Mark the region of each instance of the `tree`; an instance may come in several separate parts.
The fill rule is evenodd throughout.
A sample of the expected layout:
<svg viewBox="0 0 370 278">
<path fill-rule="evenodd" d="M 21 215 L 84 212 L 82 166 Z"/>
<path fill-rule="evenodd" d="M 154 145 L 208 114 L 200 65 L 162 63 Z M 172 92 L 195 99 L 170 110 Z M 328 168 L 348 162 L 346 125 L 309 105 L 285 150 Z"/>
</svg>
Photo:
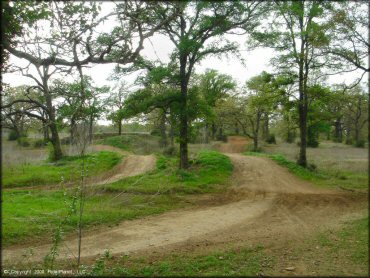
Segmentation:
<svg viewBox="0 0 370 278">
<path fill-rule="evenodd" d="M 315 1 L 288 1 L 284 2 L 276 1 L 273 10 L 274 15 L 272 21 L 264 30 L 253 34 L 253 39 L 264 46 L 273 48 L 282 53 L 277 58 L 273 59 L 273 64 L 282 72 L 292 72 L 298 76 L 298 92 L 299 96 L 298 104 L 300 139 L 300 148 L 299 157 L 297 163 L 303 167 L 307 166 L 306 148 L 307 146 L 307 128 L 308 100 L 307 89 L 310 83 L 311 74 L 325 66 L 326 62 L 322 55 L 322 49 L 328 45 L 330 40 L 326 33 L 327 27 L 323 21 L 327 14 L 330 3 Z"/>
<path fill-rule="evenodd" d="M 13 131 L 12 141 L 21 137 L 26 136 L 28 127 L 30 122 L 30 116 L 34 112 L 35 108 L 31 103 L 26 103 L 21 101 L 27 94 L 27 87 L 24 86 L 14 87 L 14 88 L 10 87 L 6 89 L 3 93 L 2 97 L 2 101 L 5 105 L 4 104 L 4 109 L 1 110 L 1 125 L 3 128 L 7 128 Z M 14 105 L 9 106 L 8 103 L 14 103 Z"/>
<path fill-rule="evenodd" d="M 45 105 L 39 105 L 48 115 L 49 126 L 51 133 L 51 140 L 54 148 L 55 160 L 61 159 L 62 155 L 56 121 L 52 95 L 49 89 L 50 76 L 58 71 L 70 71 L 76 67 L 83 85 L 82 66 L 92 63 L 116 63 L 126 65 L 131 63 L 135 64 L 144 62 L 139 54 L 143 47 L 144 40 L 152 35 L 166 22 L 172 19 L 173 15 L 159 3 L 151 3 L 136 1 L 131 1 L 116 5 L 116 11 L 105 16 L 99 16 L 99 5 L 95 2 L 89 4 L 82 2 L 50 2 L 44 5 L 42 15 L 35 13 L 35 9 L 15 1 L 14 7 L 7 5 L 4 16 L 9 19 L 9 30 L 16 30 L 15 35 L 9 32 L 3 36 L 3 46 L 7 53 L 26 60 L 37 70 L 39 79 L 33 74 L 25 73 L 35 81 L 38 89 L 42 91 L 45 99 Z M 116 16 L 118 23 L 111 32 L 101 33 L 95 31 L 97 26 L 101 25 L 104 20 L 112 16 Z M 18 23 L 14 16 L 16 10 L 24 17 L 24 21 Z M 163 13 L 167 12 L 168 17 L 162 21 L 156 16 L 159 10 Z M 39 24 L 43 19 L 43 25 Z M 138 33 L 138 37 L 133 35 Z"/>
<path fill-rule="evenodd" d="M 236 88 L 236 83 L 230 75 L 222 74 L 218 73 L 216 70 L 212 70 L 208 69 L 205 73 L 199 76 L 199 87 L 200 93 L 204 99 L 207 105 L 212 109 L 214 109 L 216 105 L 216 102 L 225 97 L 232 91 Z M 212 138 L 213 140 L 216 132 L 216 127 L 214 119 L 215 117 L 214 113 L 211 113 L 205 120 L 205 143 L 209 143 L 209 125 L 211 122 L 212 130 Z"/>
<path fill-rule="evenodd" d="M 110 111 L 108 115 L 108 119 L 112 120 L 113 123 L 117 125 L 118 129 L 118 134 L 121 135 L 122 133 L 122 122 L 124 118 L 123 117 L 121 112 L 120 114 L 120 110 L 122 110 L 124 106 L 124 101 L 129 93 L 129 88 L 128 84 L 124 81 L 120 81 L 116 86 L 110 93 L 108 99 L 107 97 L 106 104 L 108 105 L 114 109 L 114 111 Z"/>
<path fill-rule="evenodd" d="M 237 49 L 237 45 L 221 38 L 226 32 L 232 32 L 238 28 L 248 32 L 256 26 L 255 20 L 261 11 L 258 8 L 261 2 L 243 2 L 239 1 L 227 2 L 200 2 L 184 1 L 182 2 L 175 2 L 168 4 L 176 11 L 177 17 L 173 20 L 164 24 L 162 30 L 163 33 L 168 36 L 175 46 L 175 51 L 171 56 L 176 57 L 179 67 L 180 99 L 180 115 L 179 119 L 180 125 L 180 168 L 188 168 L 188 119 L 188 89 L 190 77 L 193 71 L 195 64 L 204 58 L 209 55 L 220 55 L 229 52 L 235 52 Z M 159 15 L 164 19 L 167 16 L 163 13 Z"/>
<path fill-rule="evenodd" d="M 350 141 L 354 140 L 355 145 L 359 147 L 364 145 L 364 140 L 362 139 L 361 132 L 366 123 L 368 123 L 368 116 L 369 110 L 367 109 L 369 101 L 367 94 L 364 92 L 360 86 L 357 86 L 351 90 L 348 95 L 346 108 L 344 113 L 345 121 L 345 126 L 347 137 Z"/>
</svg>

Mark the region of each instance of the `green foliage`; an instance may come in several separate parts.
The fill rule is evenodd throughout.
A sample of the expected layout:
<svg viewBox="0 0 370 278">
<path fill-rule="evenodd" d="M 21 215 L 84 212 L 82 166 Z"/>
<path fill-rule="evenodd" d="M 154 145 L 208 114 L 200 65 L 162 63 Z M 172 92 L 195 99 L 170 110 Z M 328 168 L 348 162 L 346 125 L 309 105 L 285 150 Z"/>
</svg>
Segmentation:
<svg viewBox="0 0 370 278">
<path fill-rule="evenodd" d="M 23 147 L 27 147 L 31 146 L 31 144 L 28 138 L 26 137 L 19 137 L 18 139 L 17 137 L 17 142 L 19 146 Z"/>
<path fill-rule="evenodd" d="M 47 143 L 48 155 L 48 160 L 52 162 L 53 161 L 55 161 L 55 153 L 53 144 L 50 142 Z"/>
<path fill-rule="evenodd" d="M 80 177 L 80 173 L 82 162 L 82 157 L 78 156 L 71 156 L 69 157 L 65 157 L 54 163 L 43 162 L 39 164 L 27 164 L 3 169 L 2 183 L 4 188 L 13 187 L 33 186 L 38 185 L 50 185 L 62 182 L 72 182 L 78 180 Z M 104 152 L 93 153 L 85 156 L 85 163 L 88 170 L 89 176 L 92 176 L 110 169 L 120 161 L 120 157 L 116 153 L 103 151 Z"/>
<path fill-rule="evenodd" d="M 276 139 L 274 134 L 269 134 L 267 138 L 266 137 L 266 142 L 270 144 L 276 144 Z"/>
<path fill-rule="evenodd" d="M 359 140 L 355 143 L 355 147 L 362 148 L 366 147 L 365 146 L 365 140 L 361 139 Z"/>
<path fill-rule="evenodd" d="M 17 132 L 14 130 L 10 130 L 9 134 L 8 135 L 8 141 L 13 141 L 17 140 L 19 136 Z"/>
<path fill-rule="evenodd" d="M 48 142 L 43 139 L 37 139 L 33 142 L 33 146 L 36 148 L 41 148 L 45 146 L 47 146 L 47 144 Z"/>
<path fill-rule="evenodd" d="M 121 136 L 115 136 L 113 137 L 108 137 L 98 142 L 100 144 L 107 145 L 119 148 L 123 150 L 128 150 L 130 149 L 131 139 L 130 141 L 127 137 Z"/>
</svg>

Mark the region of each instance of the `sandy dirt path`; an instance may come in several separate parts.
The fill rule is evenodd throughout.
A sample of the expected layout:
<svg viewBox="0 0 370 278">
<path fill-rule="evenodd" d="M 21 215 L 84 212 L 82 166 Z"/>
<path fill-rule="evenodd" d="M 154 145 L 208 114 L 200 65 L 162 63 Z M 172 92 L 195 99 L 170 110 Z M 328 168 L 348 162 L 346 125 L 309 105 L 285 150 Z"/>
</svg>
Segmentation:
<svg viewBox="0 0 370 278">
<path fill-rule="evenodd" d="M 156 158 L 154 155 L 136 155 L 111 146 L 103 145 L 92 145 L 91 149 L 95 151 L 111 151 L 116 152 L 125 156 L 120 163 L 115 166 L 110 170 L 101 175 L 93 177 L 87 182 L 88 186 L 98 185 L 112 183 L 117 181 L 126 177 L 134 176 L 142 174 L 152 170 L 155 168 Z"/>
<path fill-rule="evenodd" d="M 82 257 L 88 259 L 109 250 L 111 254 L 134 253 L 143 253 L 147 254 L 161 250 L 165 253 L 174 248 L 191 248 L 188 246 L 198 246 L 205 242 L 213 241 L 225 244 L 241 237 L 251 242 L 263 240 L 267 238 L 303 235 L 324 226 L 337 224 L 350 215 L 357 212 L 352 203 L 359 203 L 358 200 L 349 199 L 339 191 L 318 189 L 292 175 L 285 169 L 267 158 L 246 156 L 234 153 L 228 153 L 235 167 L 231 178 L 232 184 L 229 191 L 225 195 L 229 196 L 227 202 L 214 203 L 201 207 L 164 213 L 158 216 L 153 216 L 131 221 L 125 221 L 116 227 L 84 236 L 82 240 Z M 59 252 L 59 260 L 77 256 L 77 239 L 67 239 Z M 28 250 L 24 248 L 3 249 L 3 263 L 16 263 Z M 51 245 L 42 245 L 33 247 L 33 256 L 29 257 L 29 261 L 41 261 L 50 249 Z"/>
</svg>

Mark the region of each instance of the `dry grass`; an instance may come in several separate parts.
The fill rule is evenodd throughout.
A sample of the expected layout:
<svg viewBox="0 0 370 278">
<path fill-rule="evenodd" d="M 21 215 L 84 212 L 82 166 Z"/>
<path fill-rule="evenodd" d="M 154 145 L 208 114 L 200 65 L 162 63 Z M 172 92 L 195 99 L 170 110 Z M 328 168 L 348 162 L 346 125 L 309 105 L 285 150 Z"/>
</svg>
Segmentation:
<svg viewBox="0 0 370 278">
<path fill-rule="evenodd" d="M 307 148 L 307 156 L 309 163 L 314 163 L 319 169 L 331 171 L 342 171 L 356 173 L 360 173 L 367 172 L 368 164 L 367 149 L 363 148 L 357 148 L 343 144 L 328 141 L 320 142 L 319 148 Z M 280 143 L 276 145 L 267 145 L 263 146 L 263 151 L 273 154 L 281 154 L 288 158 L 289 160 L 296 161 L 299 153 L 299 148 L 296 144 Z"/>
</svg>

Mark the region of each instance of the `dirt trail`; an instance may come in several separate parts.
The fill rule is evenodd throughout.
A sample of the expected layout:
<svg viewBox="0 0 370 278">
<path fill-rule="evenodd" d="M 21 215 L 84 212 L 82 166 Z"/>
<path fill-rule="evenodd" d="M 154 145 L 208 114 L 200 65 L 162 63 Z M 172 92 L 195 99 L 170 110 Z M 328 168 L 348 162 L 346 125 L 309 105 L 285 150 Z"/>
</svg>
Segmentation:
<svg viewBox="0 0 370 278">
<path fill-rule="evenodd" d="M 228 136 L 228 140 L 226 143 L 220 142 L 216 142 L 215 146 L 220 152 L 229 153 L 239 153 L 244 152 L 247 150 L 247 146 L 251 143 L 249 139 L 245 137 L 241 136 Z"/>
<path fill-rule="evenodd" d="M 105 184 L 112 183 L 119 180 L 124 178 L 141 174 L 153 170 L 155 167 L 156 159 L 154 155 L 135 155 L 117 148 L 111 146 L 103 145 L 93 145 L 92 148 L 95 151 L 113 151 L 126 156 L 121 162 L 112 169 L 101 175 L 93 177 L 89 180 L 88 184 L 89 186 Z"/>
<path fill-rule="evenodd" d="M 181 250 L 195 248 L 205 243 L 213 242 L 214 245 L 245 241 L 251 242 L 262 242 L 267 239 L 274 239 L 303 235 L 329 225 L 334 226 L 350 216 L 358 212 L 366 198 L 362 201 L 357 198 L 350 197 L 339 191 L 318 189 L 292 175 L 284 168 L 265 158 L 257 157 L 250 157 L 234 153 L 228 153 L 235 167 L 231 180 L 233 184 L 226 194 L 229 202 L 201 206 L 190 209 L 169 212 L 136 220 L 124 222 L 114 228 L 87 234 L 83 238 L 82 258 L 88 259 L 109 250 L 111 254 L 130 253 L 143 253 L 148 254 L 162 250 L 164 253 L 177 248 Z M 10 262 L 15 263 L 27 252 L 27 248 L 10 248 L 3 250 L 3 261 L 5 265 Z M 59 258 L 64 259 L 75 256 L 77 252 L 77 244 L 76 239 L 65 240 L 65 245 L 61 247 Z M 50 249 L 50 244 L 32 247 L 34 255 L 27 259 L 30 261 L 40 261 Z M 125 164 L 131 171 L 127 175 L 138 170 L 137 166 L 134 162 L 137 157 Z M 121 174 L 111 176 L 111 180 L 122 176 Z M 153 162 L 149 157 L 145 165 L 149 165 Z"/>
</svg>

